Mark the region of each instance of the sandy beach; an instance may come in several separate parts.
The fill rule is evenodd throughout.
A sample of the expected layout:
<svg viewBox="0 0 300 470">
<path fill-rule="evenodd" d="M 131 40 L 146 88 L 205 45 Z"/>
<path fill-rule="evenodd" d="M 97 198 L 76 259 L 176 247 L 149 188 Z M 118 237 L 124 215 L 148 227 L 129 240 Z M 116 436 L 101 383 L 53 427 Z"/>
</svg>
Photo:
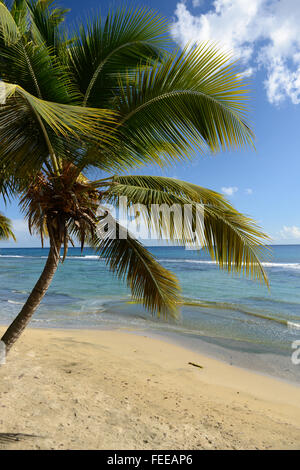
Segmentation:
<svg viewBox="0 0 300 470">
<path fill-rule="evenodd" d="M 23 335 L 10 354 L 5 365 L 0 367 L 0 449 L 300 449 L 300 389 L 296 386 L 223 363 L 163 341 L 122 331 L 109 331 L 49 330 L 29 329 Z M 203 368 L 194 367 L 189 362 L 197 364 Z"/>
</svg>

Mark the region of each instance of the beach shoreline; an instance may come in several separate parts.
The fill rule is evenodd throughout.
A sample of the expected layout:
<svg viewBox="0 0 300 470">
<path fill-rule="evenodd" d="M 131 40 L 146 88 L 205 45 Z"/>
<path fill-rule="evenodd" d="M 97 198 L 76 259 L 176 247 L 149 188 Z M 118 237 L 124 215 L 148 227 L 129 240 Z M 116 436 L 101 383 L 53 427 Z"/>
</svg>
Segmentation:
<svg viewBox="0 0 300 470">
<path fill-rule="evenodd" d="M 177 319 L 152 317 L 141 304 L 134 302 L 127 287 L 112 277 L 103 259 L 99 261 L 93 250 L 86 248 L 82 254 L 80 248 L 70 248 L 65 263 L 60 265 L 52 284 L 30 324 L 31 328 L 102 329 L 131 329 L 140 334 L 144 334 L 173 343 L 230 364 L 294 383 L 300 384 L 300 367 L 292 363 L 293 342 L 299 338 L 299 323 L 300 300 L 299 294 L 300 244 L 293 247 L 276 247 L 272 266 L 267 267 L 272 287 L 271 292 L 244 278 L 231 277 L 217 269 L 206 254 L 186 250 L 182 247 L 152 247 L 151 252 L 165 268 L 173 272 L 178 277 L 182 290 L 184 303 L 179 309 Z M 1 249 L 0 297 L 1 311 L 0 324 L 10 324 L 17 315 L 24 304 L 45 263 L 48 250 L 37 248 Z"/>
<path fill-rule="evenodd" d="M 0 367 L 0 449 L 237 449 L 300 449 L 300 410 L 299 387 L 276 379 L 228 364 L 167 341 L 144 335 L 122 330 L 81 330 L 39 329 L 27 329 L 7 358 L 7 363 Z M 8 436 L 20 436 L 18 441 Z"/>
<path fill-rule="evenodd" d="M 178 333 L 167 334 L 167 332 L 159 332 L 151 330 L 137 330 L 126 328 L 120 330 L 132 334 L 146 336 L 180 347 L 184 349 L 228 365 L 285 383 L 300 388 L 300 367 L 292 363 L 291 357 L 293 349 L 284 355 L 274 351 L 272 348 L 268 349 L 261 346 L 259 349 L 256 344 L 251 352 L 247 349 L 250 345 L 246 344 L 247 351 L 243 351 L 242 348 L 236 349 L 232 348 L 232 343 L 238 343 L 245 346 L 243 341 L 232 340 L 230 346 L 224 346 L 224 339 L 201 336 L 203 335 L 188 336 Z"/>
<path fill-rule="evenodd" d="M 63 331 L 97 331 L 112 332 L 117 331 L 140 336 L 145 336 L 168 343 L 221 362 L 236 367 L 289 384 L 300 387 L 300 367 L 292 363 L 291 357 L 293 350 L 287 351 L 283 354 L 273 348 L 268 348 L 263 345 L 247 343 L 244 341 L 233 340 L 229 341 L 224 338 L 212 337 L 196 334 L 184 334 L 184 332 L 178 332 L 163 330 L 159 331 L 150 327 L 144 328 L 134 327 L 129 325 L 116 327 L 104 325 L 92 328 L 79 327 L 47 327 L 32 323 L 29 329 Z M 0 328 L 7 328 L 9 324 L 0 324 Z"/>
</svg>

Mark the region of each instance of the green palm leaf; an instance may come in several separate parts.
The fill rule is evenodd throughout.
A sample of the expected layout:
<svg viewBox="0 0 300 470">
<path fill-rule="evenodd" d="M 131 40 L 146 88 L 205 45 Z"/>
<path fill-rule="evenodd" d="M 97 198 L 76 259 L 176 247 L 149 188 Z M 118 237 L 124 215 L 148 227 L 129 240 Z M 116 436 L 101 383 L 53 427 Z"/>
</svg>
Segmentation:
<svg viewBox="0 0 300 470">
<path fill-rule="evenodd" d="M 220 52 L 215 46 L 206 44 L 193 49 L 184 51 L 180 54 L 168 56 L 162 61 L 157 61 L 146 67 L 139 67 L 134 77 L 130 74 L 119 82 L 120 93 L 117 99 L 116 106 L 121 116 L 119 127 L 122 138 L 124 155 L 130 154 L 132 159 L 147 162 L 155 162 L 161 165 L 171 162 L 179 158 L 189 158 L 193 150 L 217 152 L 221 149 L 239 147 L 253 143 L 253 134 L 245 120 L 246 104 L 247 99 L 245 85 L 239 78 L 227 55 Z"/>
<path fill-rule="evenodd" d="M 138 210 L 144 218 L 145 223 L 161 238 L 180 244 L 194 241 L 208 251 L 213 259 L 219 264 L 220 268 L 239 273 L 244 272 L 252 277 L 268 284 L 267 276 L 261 263 L 261 258 L 266 255 L 265 242 L 268 238 L 260 229 L 253 220 L 235 210 L 229 202 L 220 194 L 199 186 L 172 178 L 149 176 L 114 176 L 104 196 L 109 203 L 116 203 L 122 195 L 127 198 L 129 208 L 135 204 L 139 204 Z M 153 212 L 153 204 L 170 206 L 174 204 L 178 206 L 171 217 L 167 221 L 160 217 L 158 212 Z M 191 219 L 184 219 L 184 205 L 190 206 L 191 214 Z"/>
<path fill-rule="evenodd" d="M 230 203 L 224 198 L 224 196 L 216 192 L 202 187 L 192 183 L 168 177 L 144 175 L 114 175 L 113 179 L 113 183 L 117 183 L 126 186 L 131 186 L 136 189 L 143 188 L 146 190 L 146 194 L 149 194 L 149 190 L 153 190 L 153 199 L 151 203 L 161 203 L 159 197 L 164 195 L 172 197 L 173 194 L 179 197 L 184 204 L 187 200 L 192 200 L 199 203 L 216 205 L 226 207 L 231 207 Z M 112 192 L 117 185 L 114 184 L 110 190 Z M 157 194 L 158 200 L 154 199 Z"/>
<path fill-rule="evenodd" d="M 0 29 L 0 69 L 1 79 L 6 82 L 17 84 L 23 88 L 28 92 L 42 99 L 55 102 L 79 104 L 79 96 L 75 89 L 75 86 L 70 79 L 65 64 L 62 64 L 55 55 L 53 48 L 48 47 L 45 43 L 37 43 L 29 38 L 34 24 L 30 23 L 30 30 L 28 24 L 20 26 L 15 23 L 15 28 L 18 33 L 13 42 L 8 44 Z M 14 13 L 14 19 L 11 15 L 11 21 L 21 21 L 18 9 Z"/>
<path fill-rule="evenodd" d="M 27 1 L 25 0 L 14 0 L 12 4 L 11 10 L 10 12 L 17 26 L 20 33 L 21 34 L 23 34 L 26 30 L 28 25 L 27 16 L 28 11 L 27 6 Z"/>
<path fill-rule="evenodd" d="M 5 83 L 6 99 L 18 94 L 27 102 L 35 114 L 45 121 L 48 126 L 56 133 L 66 137 L 71 134 L 76 137 L 85 136 L 93 137 L 104 142 L 109 142 L 113 137 L 107 135 L 107 130 L 111 128 L 105 126 L 114 122 L 115 113 L 109 110 L 90 108 L 84 108 L 80 106 L 74 106 L 50 102 L 37 98 L 26 91 L 17 85 Z"/>
<path fill-rule="evenodd" d="M 99 228 L 103 234 L 103 224 L 108 222 L 108 217 L 110 220 L 110 226 L 116 228 L 116 238 L 110 229 L 105 233 L 104 237 L 95 236 L 90 240 L 90 244 L 105 260 L 111 271 L 117 275 L 119 279 L 126 280 L 131 290 L 134 299 L 141 302 L 152 314 L 176 317 L 177 309 L 180 302 L 179 287 L 177 280 L 174 275 L 160 265 L 149 251 L 108 214 L 104 222 L 99 224 Z"/>
<path fill-rule="evenodd" d="M 161 47 L 166 44 L 168 27 L 166 21 L 152 11 L 146 8 L 121 8 L 109 12 L 105 20 L 100 15 L 93 15 L 93 19 L 87 23 L 87 28 L 81 25 L 79 35 L 74 35 L 76 39 L 69 49 L 71 68 L 80 90 L 84 97 L 83 104 L 88 104 L 92 106 L 107 106 L 118 87 L 118 75 L 152 59 L 156 59 L 161 56 Z"/>
<path fill-rule="evenodd" d="M 59 49 L 63 44 L 59 28 L 59 25 L 64 21 L 66 13 L 71 10 L 58 7 L 50 10 L 51 5 L 53 4 L 53 0 L 29 1 L 27 0 L 28 10 L 31 23 L 31 33 L 36 42 L 40 44 L 45 44 L 53 49 L 54 51 L 59 52 Z"/>
<path fill-rule="evenodd" d="M 5 105 L 0 106 L 0 137 L 0 162 L 12 171 L 21 162 L 30 164 L 37 169 L 50 157 L 55 159 L 55 149 L 53 144 L 56 142 L 52 134 L 65 139 L 67 143 L 73 139 L 77 139 L 77 147 L 88 139 L 91 140 L 95 139 L 112 143 L 114 138 L 111 132 L 106 131 L 114 120 L 114 115 L 112 111 L 93 108 L 86 108 L 45 101 L 33 96 L 17 85 L 5 83 L 4 89 L 6 101 Z M 30 154 L 31 160 L 27 161 Z"/>
<path fill-rule="evenodd" d="M 20 31 L 12 15 L 4 3 L 1 0 L 0 5 L 0 37 L 5 41 L 6 45 L 10 45 L 16 43 L 20 38 Z"/>
<path fill-rule="evenodd" d="M 0 213 L 0 239 L 6 239 L 13 238 L 16 242 L 16 239 L 12 230 L 11 225 L 11 221 Z"/>
</svg>

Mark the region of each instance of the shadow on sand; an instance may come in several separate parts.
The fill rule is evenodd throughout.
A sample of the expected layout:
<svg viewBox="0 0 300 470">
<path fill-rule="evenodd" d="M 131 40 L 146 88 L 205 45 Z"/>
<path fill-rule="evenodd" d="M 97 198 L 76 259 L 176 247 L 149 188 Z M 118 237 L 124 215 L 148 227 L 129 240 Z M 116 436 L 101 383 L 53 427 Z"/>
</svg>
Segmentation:
<svg viewBox="0 0 300 470">
<path fill-rule="evenodd" d="M 17 433 L 0 433 L 0 444 L 3 444 L 17 442 L 28 439 L 42 437 L 40 436 L 27 434 Z"/>
</svg>

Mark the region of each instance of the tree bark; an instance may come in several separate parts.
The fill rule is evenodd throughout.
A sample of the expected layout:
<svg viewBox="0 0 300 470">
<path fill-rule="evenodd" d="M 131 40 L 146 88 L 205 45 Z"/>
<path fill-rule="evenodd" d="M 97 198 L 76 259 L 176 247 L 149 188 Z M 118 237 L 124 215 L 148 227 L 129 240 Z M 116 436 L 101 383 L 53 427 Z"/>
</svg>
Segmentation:
<svg viewBox="0 0 300 470">
<path fill-rule="evenodd" d="M 32 316 L 35 312 L 43 298 L 50 285 L 59 263 L 59 257 L 61 245 L 61 241 L 50 241 L 50 248 L 46 264 L 41 275 L 30 294 L 26 302 L 18 315 L 8 328 L 1 339 L 6 344 L 6 355 L 10 349 L 20 336 L 30 321 Z"/>
</svg>

